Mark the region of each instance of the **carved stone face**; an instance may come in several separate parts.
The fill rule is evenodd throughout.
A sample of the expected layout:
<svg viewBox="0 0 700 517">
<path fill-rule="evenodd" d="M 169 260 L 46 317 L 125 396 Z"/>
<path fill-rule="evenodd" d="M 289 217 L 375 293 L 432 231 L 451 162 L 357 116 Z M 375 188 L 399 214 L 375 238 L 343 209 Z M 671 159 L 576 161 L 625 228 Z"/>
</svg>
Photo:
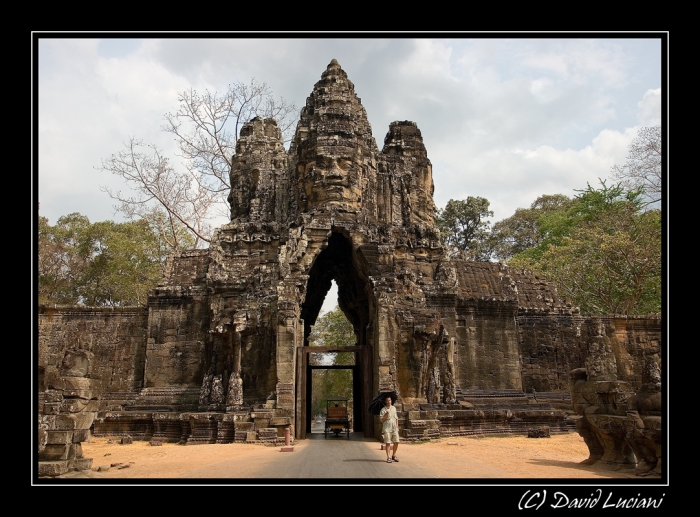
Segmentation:
<svg viewBox="0 0 700 517">
<path fill-rule="evenodd" d="M 361 167 L 349 153 L 345 153 L 335 156 L 316 153 L 315 158 L 300 166 L 300 172 L 304 180 L 304 188 L 309 208 L 325 205 L 328 207 L 333 206 L 350 210 L 359 209 L 361 197 L 360 175 Z"/>
<path fill-rule="evenodd" d="M 589 343 L 588 354 L 585 360 L 586 369 L 588 374 L 588 379 L 592 381 L 615 380 L 617 379 L 617 363 L 610 343 L 602 336 L 594 336 Z"/>
</svg>

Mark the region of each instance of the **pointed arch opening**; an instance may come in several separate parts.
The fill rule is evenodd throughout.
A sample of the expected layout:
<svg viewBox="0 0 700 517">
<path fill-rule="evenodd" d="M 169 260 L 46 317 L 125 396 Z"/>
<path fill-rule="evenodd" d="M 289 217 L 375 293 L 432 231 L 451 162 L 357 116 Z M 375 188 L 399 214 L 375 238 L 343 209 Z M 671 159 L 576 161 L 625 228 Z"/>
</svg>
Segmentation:
<svg viewBox="0 0 700 517">
<path fill-rule="evenodd" d="M 372 376 L 371 378 L 368 329 L 370 321 L 370 303 L 367 286 L 357 269 L 351 242 L 343 233 L 334 231 L 329 238 L 327 246 L 319 254 L 309 272 L 305 300 L 301 307 L 301 317 L 304 323 L 303 375 L 297 387 L 304 391 L 297 411 L 303 428 L 302 437 L 310 434 L 318 416 L 314 407 L 314 372 L 318 370 L 341 370 L 351 379 L 352 419 L 352 432 L 371 432 L 366 409 L 371 393 Z M 334 281 L 337 286 L 337 307 L 352 328 L 353 336 L 352 343 L 317 343 L 313 347 L 310 339 L 313 328 L 316 324 L 325 299 Z M 320 364 L 314 357 L 320 352 L 334 354 L 342 359 L 339 364 L 328 365 Z"/>
</svg>

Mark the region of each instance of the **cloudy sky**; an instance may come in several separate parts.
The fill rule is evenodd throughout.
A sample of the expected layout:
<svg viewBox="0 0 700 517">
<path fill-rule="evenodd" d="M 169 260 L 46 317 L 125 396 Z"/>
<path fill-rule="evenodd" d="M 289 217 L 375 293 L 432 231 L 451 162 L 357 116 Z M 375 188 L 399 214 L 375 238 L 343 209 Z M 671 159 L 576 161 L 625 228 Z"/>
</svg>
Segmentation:
<svg viewBox="0 0 700 517">
<path fill-rule="evenodd" d="M 433 169 L 436 205 L 442 209 L 448 200 L 480 195 L 490 200 L 494 222 L 511 216 L 518 207 L 528 207 L 540 194 L 569 194 L 608 177 L 612 166 L 624 163 L 627 147 L 640 127 L 661 124 L 662 47 L 660 38 L 599 37 L 503 37 L 496 35 L 478 38 L 345 38 L 321 39 L 298 37 L 123 39 L 70 38 L 57 34 L 38 39 L 38 192 L 41 212 L 53 225 L 59 216 L 79 211 L 93 222 L 110 219 L 121 220 L 101 185 L 124 190 L 119 179 L 99 170 L 101 160 L 120 150 L 131 135 L 171 151 L 171 139 L 160 130 L 164 114 L 177 108 L 177 93 L 187 89 L 224 91 L 230 82 L 255 80 L 267 83 L 275 94 L 301 107 L 331 59 L 336 58 L 356 86 L 380 149 L 390 122 L 411 119 L 420 127 Z"/>
</svg>

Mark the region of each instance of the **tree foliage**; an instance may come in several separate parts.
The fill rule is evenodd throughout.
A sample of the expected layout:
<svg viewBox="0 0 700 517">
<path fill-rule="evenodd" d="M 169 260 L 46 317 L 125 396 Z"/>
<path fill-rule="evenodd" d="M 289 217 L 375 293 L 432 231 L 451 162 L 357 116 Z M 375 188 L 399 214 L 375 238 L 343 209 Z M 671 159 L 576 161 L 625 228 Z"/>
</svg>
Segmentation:
<svg viewBox="0 0 700 517">
<path fill-rule="evenodd" d="M 314 371 L 312 379 L 312 414 L 321 414 L 325 412 L 326 398 L 331 396 L 344 397 L 352 401 L 353 395 L 352 370 L 348 369 L 322 369 Z M 313 327 L 309 337 L 309 346 L 323 346 L 338 347 L 355 346 L 356 340 L 353 327 L 347 319 L 340 308 L 337 306 L 332 310 L 320 316 Z M 318 362 L 322 361 L 328 365 L 354 365 L 354 354 L 350 352 L 338 352 L 340 353 L 313 354 L 317 356 L 325 355 L 325 358 L 317 357 Z"/>
<path fill-rule="evenodd" d="M 438 211 L 436 222 L 441 234 L 444 244 L 455 248 L 463 252 L 470 258 L 474 260 L 488 260 L 491 253 L 488 240 L 490 223 L 484 219 L 493 216 L 493 212 L 488 209 L 490 204 L 486 198 L 469 196 L 466 200 L 449 200 L 444 209 Z"/>
<path fill-rule="evenodd" d="M 156 285 L 163 272 L 162 268 L 166 254 L 158 235 L 145 220 L 117 223 L 110 221 L 91 223 L 87 217 L 76 212 L 59 218 L 55 226 L 51 226 L 45 217 L 39 217 L 38 262 L 38 300 L 40 304 L 80 305 L 93 306 L 123 306 L 142 305 L 146 303 L 148 290 Z"/>
<path fill-rule="evenodd" d="M 619 184 L 609 187 L 601 181 L 601 187 L 595 190 L 590 185 L 579 193 L 568 208 L 552 212 L 538 219 L 541 236 L 538 244 L 519 253 L 507 263 L 511 266 L 529 269 L 555 283 L 560 293 L 580 307 L 584 314 L 642 314 L 661 311 L 661 215 L 659 210 L 644 210 L 640 192 L 628 192 Z"/>
<path fill-rule="evenodd" d="M 543 226 L 548 224 L 545 217 L 565 210 L 571 205 L 572 201 L 569 197 L 561 194 L 554 195 L 543 195 L 537 198 L 528 209 L 518 208 L 514 215 L 494 224 L 490 236 L 492 253 L 495 258 L 505 261 L 516 255 L 539 245 L 546 236 Z"/>
<path fill-rule="evenodd" d="M 284 135 L 290 136 L 296 107 L 283 99 L 275 100 L 268 86 L 252 80 L 249 84 L 235 83 L 223 94 L 207 91 L 200 93 L 192 89 L 178 94 L 179 108 L 174 112 L 165 114 L 162 130 L 172 135 L 177 146 L 176 159 L 172 160 L 161 149 L 138 138 L 130 137 L 123 149 L 103 160 L 100 169 L 121 177 L 130 189 L 129 193 L 103 188 L 117 203 L 116 207 L 128 220 L 145 219 L 154 224 L 153 218 L 157 217 L 161 224 L 153 226 L 163 233 L 163 239 L 172 250 L 186 249 L 191 241 L 182 238 L 184 231 L 193 236 L 194 247 L 201 247 L 210 242 L 214 219 L 229 215 L 227 197 L 230 190 L 230 171 L 240 127 L 256 116 L 276 119 Z"/>
<path fill-rule="evenodd" d="M 38 254 L 37 258 L 38 272 L 38 298 L 40 304 L 77 304 L 78 298 L 76 286 L 83 271 L 86 267 L 86 260 L 80 249 L 81 235 L 90 224 L 87 217 L 75 213 L 60 218 L 56 226 L 51 226 L 47 218 L 39 216 Z"/>
<path fill-rule="evenodd" d="M 651 127 L 642 127 L 628 149 L 627 162 L 623 165 L 617 165 L 612 168 L 612 177 L 620 181 L 622 186 L 629 191 L 641 191 L 643 196 L 645 206 L 652 205 L 661 201 L 662 191 L 662 137 L 660 125 Z"/>
<path fill-rule="evenodd" d="M 334 309 L 325 313 L 317 318 L 316 322 L 313 326 L 309 336 L 309 342 L 310 346 L 322 346 L 339 347 L 354 346 L 356 342 L 354 331 L 352 326 L 340 308 L 336 305 Z"/>
</svg>

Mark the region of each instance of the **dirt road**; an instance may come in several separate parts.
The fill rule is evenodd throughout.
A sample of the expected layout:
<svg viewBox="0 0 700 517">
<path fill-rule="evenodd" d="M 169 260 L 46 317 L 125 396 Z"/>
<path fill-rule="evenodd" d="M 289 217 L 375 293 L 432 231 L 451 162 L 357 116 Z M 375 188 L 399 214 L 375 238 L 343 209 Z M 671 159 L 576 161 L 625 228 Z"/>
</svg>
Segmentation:
<svg viewBox="0 0 700 517">
<path fill-rule="evenodd" d="M 313 482 L 349 479 L 433 479 L 441 478 L 464 479 L 467 484 L 483 479 L 583 479 L 638 478 L 631 470 L 615 470 L 600 464 L 584 465 L 580 463 L 588 457 L 588 451 L 581 437 L 575 433 L 536 439 L 522 436 L 490 437 L 459 437 L 421 443 L 402 443 L 398 451 L 399 463 L 388 464 L 380 443 L 352 432 L 349 438 L 312 434 L 310 439 L 296 441 L 293 452 L 282 452 L 281 447 L 256 444 L 164 445 L 152 446 L 143 441 L 125 445 L 110 442 L 104 438 L 94 438 L 83 444 L 84 455 L 93 459 L 93 470 L 69 473 L 61 477 L 83 482 L 90 480 L 120 480 L 197 479 L 249 481 L 256 484 L 264 484 L 266 480 L 307 479 Z"/>
</svg>

